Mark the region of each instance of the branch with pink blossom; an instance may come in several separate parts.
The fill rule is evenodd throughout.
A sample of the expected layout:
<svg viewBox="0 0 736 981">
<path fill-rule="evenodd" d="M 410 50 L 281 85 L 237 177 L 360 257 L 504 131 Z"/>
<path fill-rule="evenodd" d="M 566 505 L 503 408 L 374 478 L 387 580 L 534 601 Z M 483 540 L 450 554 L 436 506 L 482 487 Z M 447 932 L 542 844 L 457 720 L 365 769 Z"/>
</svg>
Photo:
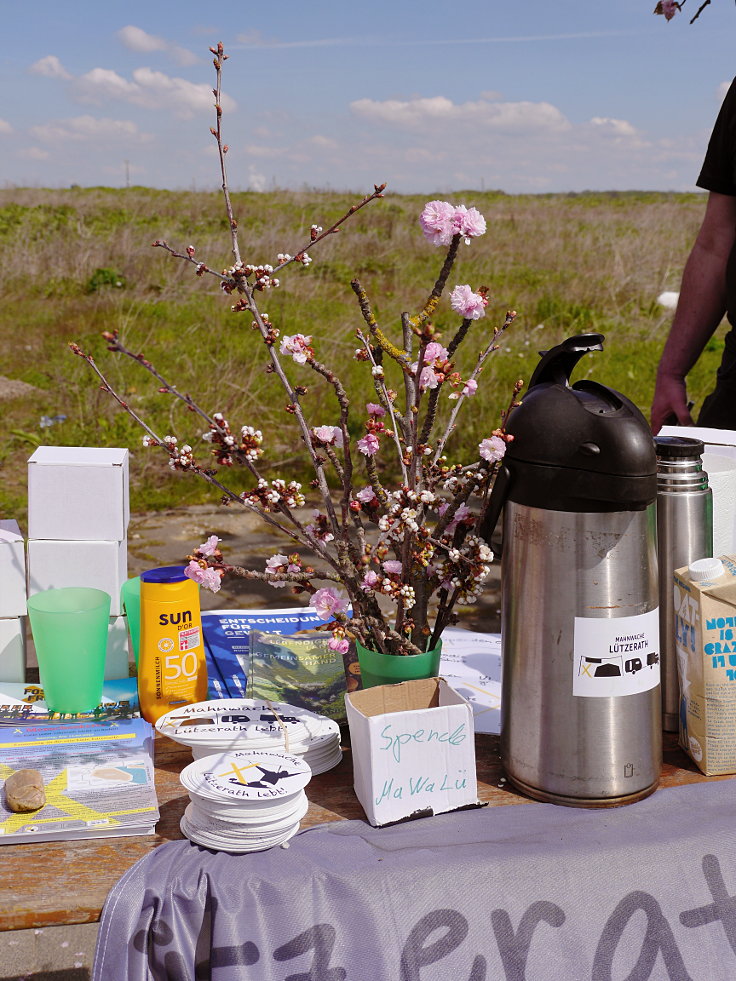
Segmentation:
<svg viewBox="0 0 736 981">
<path fill-rule="evenodd" d="M 492 551 L 478 534 L 480 514 L 506 447 L 505 420 L 519 392 L 517 385 L 500 423 L 481 439 L 474 460 L 447 461 L 461 407 L 479 391 L 482 369 L 517 315 L 512 311 L 491 331 L 482 326 L 490 301 L 489 287 L 458 283 L 449 291 L 450 278 L 461 252 L 487 230 L 485 217 L 474 207 L 437 200 L 425 204 L 418 221 L 426 243 L 445 251 L 432 288 L 419 311 L 401 311 L 398 342 L 376 319 L 366 290 L 356 279 L 351 283 L 364 324 L 356 330 L 356 358 L 370 373 L 376 400 L 362 407 L 351 399 L 338 373 L 319 357 L 325 342 L 319 336 L 285 332 L 260 309 L 260 297 L 279 287 L 279 273 L 288 266 L 306 268 L 313 262 L 305 245 L 277 254 L 275 262 L 244 262 L 225 166 L 228 148 L 222 138 L 221 75 L 226 56 L 221 44 L 212 50 L 216 74 L 214 128 L 234 265 L 219 274 L 198 258 L 193 245 L 177 250 L 161 240 L 153 244 L 194 267 L 196 276 L 214 276 L 236 315 L 246 314 L 263 342 L 266 368 L 286 397 L 285 412 L 295 423 L 297 435 L 314 476 L 311 485 L 317 498 L 308 520 L 301 514 L 308 501 L 298 480 L 269 479 L 263 463 L 269 442 L 256 424 L 233 430 L 221 412 L 205 411 L 195 398 L 178 390 L 144 355 L 131 351 L 113 331 L 104 333 L 110 352 L 132 359 L 152 375 L 160 393 L 180 401 L 208 427 L 201 438 L 218 467 L 200 463 L 191 444 L 157 434 L 114 389 L 92 357 L 73 344 L 72 350 L 87 361 L 104 389 L 145 429 L 143 443 L 167 455 L 170 467 L 203 477 L 221 492 L 224 503 L 244 505 L 285 536 L 290 548 L 272 554 L 261 570 L 228 564 L 213 535 L 192 552 L 186 574 L 207 588 L 217 589 L 225 574 L 258 580 L 306 597 L 331 624 L 333 649 L 344 650 L 353 637 L 372 649 L 395 654 L 416 654 L 434 646 L 460 607 L 475 602 L 491 569 Z M 383 195 L 385 184 L 380 184 L 333 222 L 310 225 L 309 249 L 341 230 L 343 223 Z M 327 392 L 318 419 L 309 418 L 305 373 L 310 373 Z M 244 491 L 231 489 L 222 473 L 237 465 L 245 468 L 255 483 Z M 469 375 L 456 362 L 459 349 L 470 342 L 479 351 Z M 456 319 L 446 347 L 441 332 Z M 364 487 L 356 482 L 362 471 Z"/>
<path fill-rule="evenodd" d="M 658 0 L 653 12 L 655 15 L 663 15 L 668 22 L 684 7 L 687 0 Z M 689 23 L 692 24 L 698 19 L 703 11 L 711 4 L 711 0 L 703 0 L 693 16 L 690 19 Z"/>
</svg>

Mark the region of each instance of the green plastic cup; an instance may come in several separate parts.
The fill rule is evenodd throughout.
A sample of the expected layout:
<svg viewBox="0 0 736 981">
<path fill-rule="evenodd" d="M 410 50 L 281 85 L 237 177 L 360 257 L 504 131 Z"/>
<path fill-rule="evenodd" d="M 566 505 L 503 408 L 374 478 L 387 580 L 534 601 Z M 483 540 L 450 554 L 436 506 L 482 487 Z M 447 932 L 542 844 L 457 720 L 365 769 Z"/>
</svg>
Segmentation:
<svg viewBox="0 0 736 981">
<path fill-rule="evenodd" d="M 126 581 L 121 588 L 121 603 L 127 617 L 127 624 L 136 667 L 138 666 L 140 631 L 140 577 L 138 576 Z"/>
<path fill-rule="evenodd" d="M 40 592 L 29 597 L 27 605 L 38 662 L 41 683 L 49 710 L 64 714 L 91 711 L 100 704 L 102 695 L 111 601 L 109 594 L 101 590 L 83 587 L 64 587 Z"/>
</svg>

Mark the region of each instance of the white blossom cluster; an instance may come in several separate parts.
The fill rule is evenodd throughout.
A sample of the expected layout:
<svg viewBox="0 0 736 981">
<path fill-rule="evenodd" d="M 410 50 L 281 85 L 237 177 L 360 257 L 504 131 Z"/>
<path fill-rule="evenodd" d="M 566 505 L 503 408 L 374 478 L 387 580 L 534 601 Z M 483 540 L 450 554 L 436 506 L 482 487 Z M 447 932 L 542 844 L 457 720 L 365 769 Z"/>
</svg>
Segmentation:
<svg viewBox="0 0 736 981">
<path fill-rule="evenodd" d="M 244 492 L 240 495 L 242 500 L 261 507 L 266 511 L 272 512 L 280 510 L 284 507 L 291 508 L 304 506 L 306 500 L 301 491 L 301 484 L 295 481 L 287 482 L 281 479 L 273 480 L 269 483 L 266 479 L 260 477 L 256 488 L 249 492 Z"/>
<path fill-rule="evenodd" d="M 178 448 L 176 437 L 170 436 L 164 437 L 164 442 L 168 447 L 170 452 L 169 461 L 169 467 L 174 470 L 187 470 L 195 467 L 195 462 L 192 447 L 186 443 Z"/>
<path fill-rule="evenodd" d="M 242 426 L 240 433 L 240 441 L 233 435 L 228 422 L 219 411 L 213 414 L 213 421 L 208 431 L 202 434 L 201 438 L 205 441 L 213 444 L 213 454 L 221 465 L 232 466 L 235 461 L 232 454 L 236 451 L 240 451 L 246 461 L 255 462 L 262 454 L 263 433 L 251 426 Z"/>
<path fill-rule="evenodd" d="M 461 549 L 451 549 L 447 554 L 447 558 L 441 568 L 442 584 L 447 588 L 458 589 L 460 602 L 467 604 L 471 604 L 476 602 L 482 590 L 483 584 L 490 573 L 493 559 L 493 552 L 484 540 L 473 534 L 468 534 L 463 541 Z"/>
<path fill-rule="evenodd" d="M 251 287 L 260 291 L 280 286 L 280 280 L 273 276 L 274 268 L 271 264 L 264 264 L 258 265 L 248 264 L 238 261 L 234 265 L 223 271 L 223 275 L 227 278 L 220 284 L 226 292 L 231 292 L 235 285 L 244 280 L 252 280 Z"/>
</svg>

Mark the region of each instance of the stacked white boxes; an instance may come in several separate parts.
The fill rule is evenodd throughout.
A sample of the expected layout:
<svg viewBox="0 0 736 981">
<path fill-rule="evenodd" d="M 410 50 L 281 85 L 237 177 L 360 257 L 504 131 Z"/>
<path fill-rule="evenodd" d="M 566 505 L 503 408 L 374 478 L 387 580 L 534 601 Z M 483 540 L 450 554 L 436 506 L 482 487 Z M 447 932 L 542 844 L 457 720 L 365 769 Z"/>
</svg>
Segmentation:
<svg viewBox="0 0 736 981">
<path fill-rule="evenodd" d="M 0 520 L 0 681 L 24 683 L 25 679 L 25 661 L 26 573 L 24 541 L 16 520 Z"/>
<path fill-rule="evenodd" d="M 121 587 L 127 578 L 127 531 L 129 520 L 129 455 L 127 449 L 54 446 L 42 446 L 35 451 L 28 461 L 28 532 L 27 555 L 29 596 L 46 589 L 74 586 L 95 587 L 111 595 L 111 616 L 105 675 L 106 679 L 128 677 L 128 635 L 120 597 Z"/>
</svg>

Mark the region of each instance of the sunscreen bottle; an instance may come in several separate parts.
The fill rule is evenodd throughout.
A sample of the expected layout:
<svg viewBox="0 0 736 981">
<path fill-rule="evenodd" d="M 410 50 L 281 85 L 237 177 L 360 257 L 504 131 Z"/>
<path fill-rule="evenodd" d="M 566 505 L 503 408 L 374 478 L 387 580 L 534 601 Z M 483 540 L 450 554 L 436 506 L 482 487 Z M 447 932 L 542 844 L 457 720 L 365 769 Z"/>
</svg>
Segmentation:
<svg viewBox="0 0 736 981">
<path fill-rule="evenodd" d="M 176 707 L 207 700 L 207 675 L 200 610 L 199 586 L 184 574 L 184 566 L 169 566 L 150 570 L 140 575 L 140 636 L 138 666 L 138 690 L 141 715 L 152 724 L 165 713 Z"/>
</svg>

